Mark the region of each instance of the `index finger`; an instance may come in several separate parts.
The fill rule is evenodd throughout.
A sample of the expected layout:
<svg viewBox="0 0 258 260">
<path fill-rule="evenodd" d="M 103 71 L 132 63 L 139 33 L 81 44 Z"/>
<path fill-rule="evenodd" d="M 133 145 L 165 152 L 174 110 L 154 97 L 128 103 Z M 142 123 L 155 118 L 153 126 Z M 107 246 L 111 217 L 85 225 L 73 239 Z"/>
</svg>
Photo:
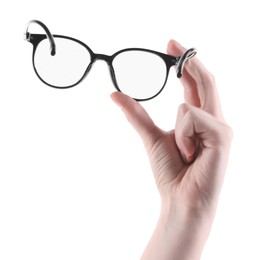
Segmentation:
<svg viewBox="0 0 258 260">
<path fill-rule="evenodd" d="M 214 76 L 210 73 L 196 57 L 186 62 L 184 67 L 183 76 L 181 77 L 181 81 L 184 87 L 185 99 L 186 103 L 199 107 L 205 111 L 219 119 L 223 120 L 222 110 L 221 109 L 220 102 L 217 90 Z M 171 40 L 168 45 L 167 51 L 169 55 L 180 56 L 187 50 L 177 42 L 173 40 Z"/>
</svg>

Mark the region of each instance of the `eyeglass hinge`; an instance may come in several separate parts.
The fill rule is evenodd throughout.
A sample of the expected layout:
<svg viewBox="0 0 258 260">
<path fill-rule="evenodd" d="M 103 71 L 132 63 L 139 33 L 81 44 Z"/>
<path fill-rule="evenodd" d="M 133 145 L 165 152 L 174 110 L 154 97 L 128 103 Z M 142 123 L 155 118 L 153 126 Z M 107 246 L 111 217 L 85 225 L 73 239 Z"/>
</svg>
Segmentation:
<svg viewBox="0 0 258 260">
<path fill-rule="evenodd" d="M 26 40 L 30 42 L 33 38 L 31 34 L 28 32 L 27 31 L 24 35 L 24 40 Z"/>
</svg>

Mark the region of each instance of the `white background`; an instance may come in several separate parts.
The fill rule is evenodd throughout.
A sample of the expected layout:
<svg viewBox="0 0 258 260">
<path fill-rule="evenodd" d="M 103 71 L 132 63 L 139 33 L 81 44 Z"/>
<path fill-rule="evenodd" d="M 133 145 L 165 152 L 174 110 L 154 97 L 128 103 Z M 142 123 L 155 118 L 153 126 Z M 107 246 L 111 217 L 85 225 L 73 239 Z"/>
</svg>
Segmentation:
<svg viewBox="0 0 258 260">
<path fill-rule="evenodd" d="M 67 35 L 84 41 L 97 53 L 111 54 L 126 47 L 143 47 L 165 52 L 168 40 L 174 38 L 187 47 L 197 47 L 199 58 L 216 77 L 225 117 L 234 131 L 234 140 L 227 173 L 214 225 L 201 259 L 213 260 L 222 259 L 258 259 L 257 243 L 258 225 L 257 200 L 258 196 L 257 157 L 257 70 L 258 24 L 256 0 L 218 1 L 172 1 L 135 1 L 102 0 L 86 1 L 19 1 L 0 3 L 0 74 L 1 78 L 0 93 L 0 259 L 6 260 L 13 259 L 94 259 L 130 260 L 139 258 L 151 235 L 159 215 L 159 198 L 146 155 L 139 138 L 120 111 L 112 102 L 109 96 L 114 90 L 107 67 L 104 62 L 96 62 L 88 78 L 75 88 L 64 90 L 56 90 L 43 85 L 34 74 L 31 61 L 32 45 L 22 39 L 26 23 L 33 18 L 45 22 L 53 33 Z M 143 104 L 158 126 L 168 130 L 173 129 L 178 105 L 183 102 L 183 90 L 172 69 L 169 80 L 163 93 L 152 101 Z"/>
</svg>

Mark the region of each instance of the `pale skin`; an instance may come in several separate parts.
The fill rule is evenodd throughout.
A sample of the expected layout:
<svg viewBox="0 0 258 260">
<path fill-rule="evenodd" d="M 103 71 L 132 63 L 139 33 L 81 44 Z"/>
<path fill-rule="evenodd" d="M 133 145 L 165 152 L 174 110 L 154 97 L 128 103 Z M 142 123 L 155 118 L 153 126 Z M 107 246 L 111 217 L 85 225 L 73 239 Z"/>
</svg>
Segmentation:
<svg viewBox="0 0 258 260">
<path fill-rule="evenodd" d="M 121 108 L 128 120 L 139 134 L 145 146 L 151 165 L 153 173 L 161 199 L 161 208 L 159 220 L 152 236 L 140 260 L 195 260 L 200 259 L 205 243 L 208 238 L 215 214 L 220 193 L 226 169 L 232 136 L 232 130 L 226 123 L 223 116 L 217 91 L 214 77 L 201 63 L 195 56 L 194 58 L 186 62 L 181 82 L 184 88 L 185 103 L 179 106 L 175 129 L 168 132 L 164 131 L 157 126 L 140 104 L 124 94 L 117 92 L 111 95 L 114 102 Z M 168 45 L 167 51 L 169 55 L 180 56 L 186 49 L 172 39 Z"/>
</svg>

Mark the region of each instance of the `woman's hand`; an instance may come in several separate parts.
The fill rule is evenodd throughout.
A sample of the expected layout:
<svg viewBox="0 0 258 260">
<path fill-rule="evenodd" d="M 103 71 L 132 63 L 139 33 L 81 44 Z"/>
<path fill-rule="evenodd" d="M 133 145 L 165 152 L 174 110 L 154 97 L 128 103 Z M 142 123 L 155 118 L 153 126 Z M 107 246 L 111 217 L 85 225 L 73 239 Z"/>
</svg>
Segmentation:
<svg viewBox="0 0 258 260">
<path fill-rule="evenodd" d="M 219 196 L 225 173 L 232 136 L 232 132 L 225 122 L 223 117 L 217 92 L 214 78 L 205 68 L 196 57 L 186 62 L 181 82 L 184 88 L 185 103 L 179 107 L 175 129 L 168 132 L 163 131 L 155 124 L 141 105 L 129 97 L 121 93 L 113 93 L 112 98 L 125 114 L 128 120 L 140 135 L 142 139 L 149 157 L 156 183 L 161 196 L 161 217 L 151 240 L 141 259 L 178 259 L 199 259 L 203 247 L 208 235 L 214 217 Z M 180 44 L 171 40 L 168 45 L 168 55 L 180 56 L 185 50 Z"/>
</svg>

